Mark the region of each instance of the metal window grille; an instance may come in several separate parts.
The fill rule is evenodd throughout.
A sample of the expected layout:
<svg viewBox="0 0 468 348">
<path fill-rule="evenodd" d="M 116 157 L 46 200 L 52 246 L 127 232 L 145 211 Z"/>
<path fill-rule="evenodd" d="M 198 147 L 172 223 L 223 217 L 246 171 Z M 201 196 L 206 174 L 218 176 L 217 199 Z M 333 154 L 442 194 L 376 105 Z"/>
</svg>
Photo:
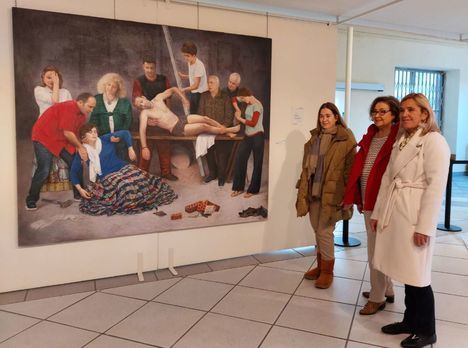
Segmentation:
<svg viewBox="0 0 468 348">
<path fill-rule="evenodd" d="M 395 97 L 401 100 L 406 95 L 410 93 L 423 93 L 428 99 L 434 111 L 437 123 L 441 129 L 442 127 L 443 98 L 444 92 L 445 74 L 443 71 L 439 71 L 415 69 L 396 67 L 395 70 Z"/>
</svg>

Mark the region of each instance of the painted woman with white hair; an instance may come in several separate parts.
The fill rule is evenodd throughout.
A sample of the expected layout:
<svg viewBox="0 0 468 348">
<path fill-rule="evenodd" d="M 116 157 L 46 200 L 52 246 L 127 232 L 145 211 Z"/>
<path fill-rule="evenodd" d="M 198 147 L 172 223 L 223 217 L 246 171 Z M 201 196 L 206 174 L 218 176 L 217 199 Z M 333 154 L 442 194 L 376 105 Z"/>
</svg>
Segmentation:
<svg viewBox="0 0 468 348">
<path fill-rule="evenodd" d="M 118 73 L 107 73 L 100 78 L 97 84 L 97 90 L 99 94 L 95 95 L 96 101 L 96 106 L 91 115 L 89 122 L 95 125 L 100 135 L 104 135 L 121 130 L 130 130 L 132 122 L 132 108 L 131 103 L 126 97 L 126 91 L 123 79 Z M 127 150 L 123 144 L 118 144 L 116 147 L 118 157 L 128 161 L 128 154 Z"/>
<path fill-rule="evenodd" d="M 436 235 L 436 228 L 449 168 L 450 150 L 435 121 L 434 114 L 427 98 L 421 93 L 411 93 L 403 98 L 400 105 L 400 131 L 392 151 L 389 163 L 383 177 L 375 206 L 370 221 L 372 228 L 376 233 L 373 267 L 393 279 L 405 284 L 405 304 L 406 308 L 402 322 L 393 323 L 382 327 L 384 333 L 394 335 L 406 333 L 411 335 L 401 342 L 401 347 L 422 347 L 436 343 L 434 297 L 431 285 L 431 267 Z"/>
</svg>

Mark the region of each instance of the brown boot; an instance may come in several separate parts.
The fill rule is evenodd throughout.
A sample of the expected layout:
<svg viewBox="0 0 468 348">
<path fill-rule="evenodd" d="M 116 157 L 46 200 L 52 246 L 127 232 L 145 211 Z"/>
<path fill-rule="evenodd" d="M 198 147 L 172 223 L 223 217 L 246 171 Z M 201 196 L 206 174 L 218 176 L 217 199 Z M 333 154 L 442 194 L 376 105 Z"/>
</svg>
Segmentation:
<svg viewBox="0 0 468 348">
<path fill-rule="evenodd" d="M 376 313 L 380 310 L 382 310 L 385 308 L 386 304 L 386 302 L 376 302 L 368 301 L 366 304 L 359 312 L 362 315 L 372 315 Z"/>
<path fill-rule="evenodd" d="M 321 263 L 321 269 L 319 277 L 316 281 L 315 283 L 315 287 L 318 288 L 324 289 L 329 288 L 333 280 L 333 272 L 335 259 L 329 260 L 323 260 L 322 258 Z"/>
<path fill-rule="evenodd" d="M 311 280 L 315 280 L 320 276 L 321 264 L 321 255 L 319 251 L 317 254 L 317 267 L 314 268 L 310 270 L 304 274 L 304 278 Z"/>
</svg>

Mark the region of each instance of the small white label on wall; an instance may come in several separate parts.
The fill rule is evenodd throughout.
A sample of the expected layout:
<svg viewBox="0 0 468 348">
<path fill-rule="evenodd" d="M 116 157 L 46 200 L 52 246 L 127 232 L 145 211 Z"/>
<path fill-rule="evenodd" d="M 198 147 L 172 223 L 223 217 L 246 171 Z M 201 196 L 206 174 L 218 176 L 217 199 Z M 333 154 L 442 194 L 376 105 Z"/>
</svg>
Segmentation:
<svg viewBox="0 0 468 348">
<path fill-rule="evenodd" d="M 292 110 L 292 123 L 293 125 L 297 125 L 302 124 L 304 115 L 304 108 L 302 107 L 293 107 Z"/>
</svg>

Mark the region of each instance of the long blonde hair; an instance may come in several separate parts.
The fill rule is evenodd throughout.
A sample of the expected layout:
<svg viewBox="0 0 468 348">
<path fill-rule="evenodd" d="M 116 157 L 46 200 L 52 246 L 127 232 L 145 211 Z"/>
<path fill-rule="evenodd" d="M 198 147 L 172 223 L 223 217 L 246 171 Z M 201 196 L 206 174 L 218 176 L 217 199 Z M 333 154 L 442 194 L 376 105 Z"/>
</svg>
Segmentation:
<svg viewBox="0 0 468 348">
<path fill-rule="evenodd" d="M 107 73 L 101 77 L 97 83 L 97 90 L 100 94 L 104 93 L 106 84 L 111 82 L 117 84 L 118 88 L 117 97 L 122 98 L 126 97 L 126 90 L 125 85 L 123 79 L 119 74 L 115 73 Z"/>
<path fill-rule="evenodd" d="M 421 125 L 422 129 L 421 136 L 423 136 L 430 132 L 441 132 L 436 122 L 434 112 L 431 106 L 429 101 L 425 95 L 421 93 L 411 93 L 402 98 L 400 105 L 407 100 L 412 100 L 418 105 L 422 112 L 426 112 L 427 118 L 425 122 Z"/>
</svg>

